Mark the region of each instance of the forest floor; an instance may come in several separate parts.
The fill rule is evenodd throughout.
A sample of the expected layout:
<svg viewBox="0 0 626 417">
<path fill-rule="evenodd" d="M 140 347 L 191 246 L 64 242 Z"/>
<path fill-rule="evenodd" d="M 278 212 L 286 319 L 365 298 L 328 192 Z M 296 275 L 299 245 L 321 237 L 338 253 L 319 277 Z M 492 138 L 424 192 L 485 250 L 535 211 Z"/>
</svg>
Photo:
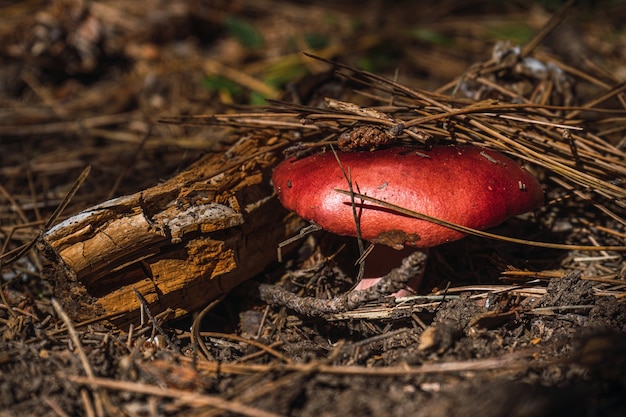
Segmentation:
<svg viewBox="0 0 626 417">
<path fill-rule="evenodd" d="M 626 96 L 626 5 L 619 1 L 582 1 L 568 9 L 562 2 L 445 2 L 379 1 L 357 2 L 149 0 L 140 2 L 61 0 L 0 3 L 0 236 L 2 242 L 0 324 L 0 416 L 194 415 L 303 416 L 626 416 L 626 197 Z M 437 92 L 431 99 L 455 107 L 495 103 L 534 103 L 543 107 L 521 109 L 507 126 L 536 134 L 527 146 L 542 153 L 506 152 L 525 161 L 544 187 L 547 204 L 530 215 L 514 218 L 491 231 L 525 240 L 570 245 L 563 248 L 542 248 L 473 236 L 431 249 L 421 289 L 403 303 L 383 302 L 365 305 L 354 311 L 314 317 L 269 304 L 236 289 L 212 309 L 171 320 L 151 319 L 120 328 L 99 316 L 77 319 L 55 289 L 63 268 L 34 245 L 52 224 L 112 198 L 136 193 L 184 171 L 203 155 L 225 153 L 234 137 L 244 137 L 252 127 L 236 123 L 237 114 L 260 111 L 270 98 L 290 111 L 304 105 L 321 109 L 325 96 L 352 103 L 381 102 L 377 80 L 364 74 L 384 76 L 400 95 L 392 104 L 417 102 L 417 92 Z M 248 279 L 282 286 L 300 295 L 330 298 L 354 286 L 356 241 L 319 232 L 290 245 L 282 264 L 271 259 L 263 273 Z M 433 134 L 465 137 L 464 119 L 452 117 L 418 126 Z M 87 165 L 92 171 L 71 199 L 64 200 Z M 547 128 L 524 124 L 551 111 Z M 340 63 L 353 79 L 340 78 L 326 60 Z M 570 135 L 559 130 L 556 120 L 582 128 Z M 216 125 L 211 114 L 231 115 L 232 120 Z M 299 129 L 282 127 L 281 134 L 299 137 Z M 332 122 L 319 121 L 320 130 L 333 128 Z M 467 141 L 486 141 L 492 137 L 476 135 Z M 208 116 L 190 125 L 189 116 Z M 420 116 L 437 112 L 427 105 Z M 60 215 L 54 211 L 64 202 L 68 203 Z"/>
</svg>

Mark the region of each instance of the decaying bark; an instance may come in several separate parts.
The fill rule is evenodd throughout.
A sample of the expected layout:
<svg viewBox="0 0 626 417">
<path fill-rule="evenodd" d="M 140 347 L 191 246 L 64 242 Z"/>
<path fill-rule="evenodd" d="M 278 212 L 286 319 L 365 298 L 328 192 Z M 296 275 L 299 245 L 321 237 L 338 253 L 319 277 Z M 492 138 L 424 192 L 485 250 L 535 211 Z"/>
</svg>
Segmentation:
<svg viewBox="0 0 626 417">
<path fill-rule="evenodd" d="M 132 195 L 116 198 L 88 209 L 62 222 L 44 234 L 40 248 L 62 268 L 54 284 L 56 295 L 76 321 L 87 320 L 100 314 L 119 315 L 114 321 L 121 326 L 138 320 L 140 304 L 135 290 L 139 291 L 149 303 L 153 315 L 172 308 L 175 318 L 194 311 L 260 272 L 276 259 L 276 245 L 294 232 L 300 223 L 286 220 L 287 213 L 273 195 L 270 180 L 271 169 L 281 157 L 279 148 L 282 138 L 244 137 L 223 153 L 207 155 L 184 172 L 166 182 Z"/>
</svg>

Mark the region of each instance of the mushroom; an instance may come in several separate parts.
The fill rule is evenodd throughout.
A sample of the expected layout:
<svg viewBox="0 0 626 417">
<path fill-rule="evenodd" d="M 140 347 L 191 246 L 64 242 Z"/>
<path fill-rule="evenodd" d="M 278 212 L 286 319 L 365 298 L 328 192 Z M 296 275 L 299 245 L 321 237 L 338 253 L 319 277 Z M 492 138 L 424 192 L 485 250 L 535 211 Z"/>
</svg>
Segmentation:
<svg viewBox="0 0 626 417">
<path fill-rule="evenodd" d="M 337 152 L 341 167 L 333 153 L 327 152 L 299 158 L 292 157 L 279 164 L 273 173 L 272 179 L 274 187 L 283 206 L 328 231 L 339 235 L 357 236 L 355 218 L 350 197 L 335 190 L 348 188 L 342 167 L 350 176 L 356 192 L 420 213 L 471 228 L 482 230 L 499 224 L 511 217 L 533 210 L 543 204 L 543 193 L 538 180 L 517 163 L 499 152 L 471 145 L 442 146 L 425 149 L 406 147 L 396 147 L 367 152 Z M 398 213 L 370 202 L 355 199 L 355 205 L 362 238 L 376 244 L 384 244 L 400 251 L 406 246 L 416 248 L 428 248 L 465 237 L 463 233 L 437 224 Z M 367 262 L 381 263 L 369 256 Z M 361 289 L 376 282 L 371 279 L 369 284 L 361 285 Z"/>
</svg>

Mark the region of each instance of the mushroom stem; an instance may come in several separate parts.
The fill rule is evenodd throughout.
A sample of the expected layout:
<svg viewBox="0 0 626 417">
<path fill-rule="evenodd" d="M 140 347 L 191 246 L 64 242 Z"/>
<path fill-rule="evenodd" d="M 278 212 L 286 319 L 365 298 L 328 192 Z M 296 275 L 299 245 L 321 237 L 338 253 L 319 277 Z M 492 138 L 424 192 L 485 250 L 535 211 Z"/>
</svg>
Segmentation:
<svg viewBox="0 0 626 417">
<path fill-rule="evenodd" d="M 360 291 L 350 291 L 332 299 L 321 299 L 313 297 L 300 297 L 276 285 L 266 284 L 256 284 L 260 298 L 269 304 L 286 307 L 298 313 L 308 316 L 324 316 L 353 310 L 366 303 L 383 299 L 387 296 L 396 292 L 405 287 L 407 282 L 413 277 L 421 275 L 425 265 L 426 255 L 420 251 L 414 251 L 410 255 L 403 259 L 399 264 L 370 288 Z M 250 285 L 255 285 L 251 280 Z"/>
<path fill-rule="evenodd" d="M 365 260 L 365 269 L 363 277 L 354 287 L 353 291 L 359 291 L 364 290 L 373 286 L 377 283 L 392 270 L 400 265 L 405 258 L 414 253 L 419 251 L 423 253 L 426 259 L 429 249 L 425 248 L 404 247 L 403 249 L 397 250 L 385 245 L 376 245 Z M 423 279 L 424 269 L 422 269 L 421 273 L 411 278 L 408 282 L 405 288 L 393 294 L 397 297 L 406 296 L 417 291 Z"/>
</svg>

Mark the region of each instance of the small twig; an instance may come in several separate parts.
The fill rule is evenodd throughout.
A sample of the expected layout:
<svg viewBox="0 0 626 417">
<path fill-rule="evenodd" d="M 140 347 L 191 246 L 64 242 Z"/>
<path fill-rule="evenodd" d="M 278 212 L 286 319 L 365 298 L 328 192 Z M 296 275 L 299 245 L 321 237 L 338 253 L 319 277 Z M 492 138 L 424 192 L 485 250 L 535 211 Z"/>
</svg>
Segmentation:
<svg viewBox="0 0 626 417">
<path fill-rule="evenodd" d="M 230 334 L 217 332 L 200 332 L 200 335 L 204 337 L 210 337 L 228 339 L 234 340 L 241 343 L 249 344 L 273 356 L 281 361 L 288 363 L 290 362 L 290 359 L 281 354 L 277 351 L 266 345 L 260 342 L 242 337 L 234 334 Z"/>
<path fill-rule="evenodd" d="M 568 143 L 571 153 L 574 158 L 576 167 L 582 171 L 584 171 L 584 166 L 582 161 L 579 155 L 578 148 L 575 140 L 571 134 L 571 132 L 565 129 L 559 129 L 563 137 Z"/>
<path fill-rule="evenodd" d="M 108 115 L 91 117 L 70 121 L 33 124 L 11 125 L 4 125 L 0 126 L 0 136 L 8 135 L 15 136 L 40 136 L 62 132 L 66 134 L 92 128 L 93 127 L 108 125 L 115 125 L 124 123 L 135 118 L 141 111 L 122 113 Z"/>
<path fill-rule="evenodd" d="M 282 257 L 282 248 L 307 236 L 317 231 L 322 230 L 322 227 L 313 222 L 312 221 L 309 225 L 301 229 L 298 234 L 279 243 L 277 249 L 277 259 L 280 264 L 283 260 Z"/>
<path fill-rule="evenodd" d="M 89 174 L 91 167 L 87 166 L 81 173 L 59 206 L 55 210 L 43 227 L 43 231 L 48 230 L 67 206 L 74 196 Z M 33 248 L 38 240 L 38 238 L 34 238 L 28 243 L 24 245 L 16 252 L 11 252 L 4 254 L 0 258 L 0 267 L 12 264 L 13 263 L 22 257 Z M 6 261 L 2 258 L 10 254 L 14 255 Z"/>
<path fill-rule="evenodd" d="M 114 183 L 109 192 L 106 199 L 108 200 L 114 197 L 122 181 L 130 169 L 134 165 L 145 146 L 149 138 L 154 125 L 151 123 L 148 124 L 149 127 L 142 137 L 136 148 L 128 160 L 122 167 L 119 171 Z"/>
<path fill-rule="evenodd" d="M 126 381 L 120 381 L 104 378 L 87 378 L 71 375 L 65 376 L 69 381 L 80 384 L 86 384 L 91 386 L 150 395 L 161 397 L 166 397 L 175 399 L 179 402 L 195 406 L 208 406 L 218 408 L 225 411 L 252 417 L 279 417 L 279 415 L 251 407 L 238 402 L 225 400 L 216 396 L 206 395 L 178 389 L 164 388 L 145 384 Z"/>
<path fill-rule="evenodd" d="M 50 301 L 55 311 L 59 317 L 64 323 L 68 331 L 68 333 L 78 352 L 79 358 L 83 366 L 84 371 L 88 377 L 92 378 L 94 377 L 94 373 L 89 362 L 87 357 L 83 349 L 81 341 L 69 317 L 62 308 L 58 301 L 54 297 Z"/>
<path fill-rule="evenodd" d="M 398 213 L 419 219 L 424 220 L 467 234 L 513 243 L 521 244 L 529 246 L 566 250 L 595 251 L 613 251 L 626 252 L 626 246 L 596 246 L 576 245 L 560 244 L 545 242 L 532 241 L 504 236 L 467 227 L 403 208 L 394 204 L 359 193 L 354 193 L 354 196 L 366 201 L 373 202 L 385 208 L 391 209 Z M 351 195 L 350 191 L 346 190 L 335 189 L 336 192 L 346 195 Z"/>
<path fill-rule="evenodd" d="M 192 344 L 194 347 L 195 351 L 201 350 L 207 360 L 214 360 L 213 356 L 205 344 L 200 336 L 200 329 L 204 316 L 218 305 L 219 305 L 225 296 L 223 295 L 215 300 L 214 300 L 205 307 L 194 319 L 192 325 L 191 338 Z"/>
<path fill-rule="evenodd" d="M 401 328 L 396 330 L 379 334 L 353 343 L 353 348 L 357 348 L 382 341 L 399 335 L 403 335 L 409 330 L 406 328 Z"/>
<path fill-rule="evenodd" d="M 84 350 L 80 339 L 73 325 L 71 320 L 67 314 L 56 299 L 52 298 L 50 301 L 56 313 L 64 323 L 68 331 L 68 333 L 74 345 L 88 380 L 93 379 L 95 375 L 87 356 Z M 104 415 L 102 406 L 102 402 L 97 391 L 94 391 L 94 397 L 96 404 L 97 415 L 100 416 Z M 82 398 L 85 400 L 85 406 L 87 410 L 94 408 L 88 396 Z"/>
<path fill-rule="evenodd" d="M 20 219 L 24 223 L 28 223 L 28 219 L 21 207 L 13 197 L 4 186 L 0 183 L 0 195 L 4 197 L 8 202 L 11 208 L 16 212 Z"/>
<path fill-rule="evenodd" d="M 119 317 L 123 314 L 118 312 L 116 313 L 111 313 L 97 317 L 77 323 L 74 323 L 74 328 L 78 328 L 90 325 L 96 323 L 114 319 Z M 58 329 L 47 332 L 47 336 L 54 336 L 62 333 L 66 331 L 65 329 Z"/>
<path fill-rule="evenodd" d="M 361 291 L 352 291 L 329 300 L 325 300 L 312 297 L 300 297 L 295 294 L 274 285 L 262 284 L 258 285 L 258 291 L 262 300 L 270 304 L 289 308 L 300 314 L 308 316 L 323 316 L 353 310 L 368 302 L 375 301 L 388 296 L 404 288 L 411 278 L 420 274 L 425 265 L 426 255 L 421 251 L 416 251 L 403 260 L 401 266 L 393 270 L 383 277 L 373 286 Z"/>
<path fill-rule="evenodd" d="M 88 390 L 86 387 L 82 387 L 80 391 L 81 398 L 83 402 L 84 408 L 85 413 L 87 417 L 96 417 L 96 413 L 93 406 Z"/>
<path fill-rule="evenodd" d="M 169 348 L 177 352 L 179 352 L 178 348 L 171 340 L 162 328 L 158 323 L 154 316 L 151 313 L 147 301 L 139 291 L 135 288 L 133 288 L 135 294 L 141 303 L 142 309 L 146 314 L 152 323 L 153 327 L 161 336 L 167 344 Z"/>
<path fill-rule="evenodd" d="M 44 397 L 41 397 L 42 401 L 48 405 L 59 417 L 70 417 L 59 405 L 58 403 L 46 395 L 42 396 Z"/>
<path fill-rule="evenodd" d="M 530 349 L 527 350 L 492 358 L 461 361 L 448 361 L 440 363 L 429 363 L 418 366 L 409 366 L 405 365 L 380 367 L 350 366 L 340 366 L 315 363 L 311 364 L 295 362 L 278 366 L 274 364 L 231 364 L 211 362 L 202 362 L 198 364 L 198 368 L 211 372 L 218 372 L 237 374 L 265 373 L 279 369 L 285 372 L 311 372 L 311 368 L 316 373 L 334 375 L 359 375 L 379 378 L 431 374 L 453 373 L 460 372 L 478 372 L 482 371 L 527 369 L 531 366 L 544 367 L 548 362 L 538 361 L 532 358 L 534 351 Z M 183 357 L 180 361 L 188 361 L 192 359 Z M 73 380 L 80 377 L 72 377 Z"/>
<path fill-rule="evenodd" d="M 550 177 L 550 179 L 562 187 L 571 192 L 577 196 L 590 203 L 597 209 L 610 217 L 614 220 L 626 226 L 626 219 L 613 212 L 604 206 L 594 201 L 592 197 L 589 194 L 575 188 L 571 185 L 557 177 Z M 616 231 L 610 229 L 604 228 L 606 233 L 616 233 Z M 582 218 L 578 220 L 584 223 L 587 219 Z M 601 227 L 603 226 L 594 225 L 594 227 Z M 617 235 L 620 237 L 624 237 L 626 236 L 621 236 Z"/>
<path fill-rule="evenodd" d="M 351 205 L 355 224 L 357 241 L 359 252 L 359 260 L 364 255 L 364 245 L 361 231 L 360 220 L 360 216 L 357 210 L 354 195 L 354 189 L 351 174 L 348 169 L 347 171 L 341 162 L 339 157 L 333 146 L 331 144 L 331 149 L 348 185 L 351 201 Z M 359 268 L 356 282 L 361 280 L 365 271 L 365 264 L 363 261 L 359 263 Z"/>
<path fill-rule="evenodd" d="M 265 354 L 266 352 L 262 350 L 258 350 L 258 351 L 246 355 L 239 358 L 238 359 L 238 363 L 245 363 L 257 359 Z M 285 344 L 284 341 L 280 340 L 282 341 L 277 341 L 268 346 L 271 348 L 274 349 L 281 346 Z M 268 304 L 267 309 L 271 308 Z"/>
<path fill-rule="evenodd" d="M 535 48 L 538 45 L 562 22 L 567 12 L 574 4 L 576 0 L 569 0 L 566 4 L 561 7 L 555 14 L 553 14 L 549 20 L 537 34 L 526 44 L 522 50 L 521 55 L 523 57 L 528 56 Z"/>
<path fill-rule="evenodd" d="M 539 315 L 554 315 L 558 312 L 563 311 L 574 311 L 583 310 L 588 311 L 595 307 L 595 305 L 571 305 L 567 306 L 555 306 L 543 307 L 535 308 L 526 312 L 526 313 L 530 314 Z"/>
<path fill-rule="evenodd" d="M 372 252 L 376 245 L 374 244 L 370 244 L 363 252 L 355 262 L 355 265 L 359 265 L 364 263 L 368 255 Z"/>
</svg>

